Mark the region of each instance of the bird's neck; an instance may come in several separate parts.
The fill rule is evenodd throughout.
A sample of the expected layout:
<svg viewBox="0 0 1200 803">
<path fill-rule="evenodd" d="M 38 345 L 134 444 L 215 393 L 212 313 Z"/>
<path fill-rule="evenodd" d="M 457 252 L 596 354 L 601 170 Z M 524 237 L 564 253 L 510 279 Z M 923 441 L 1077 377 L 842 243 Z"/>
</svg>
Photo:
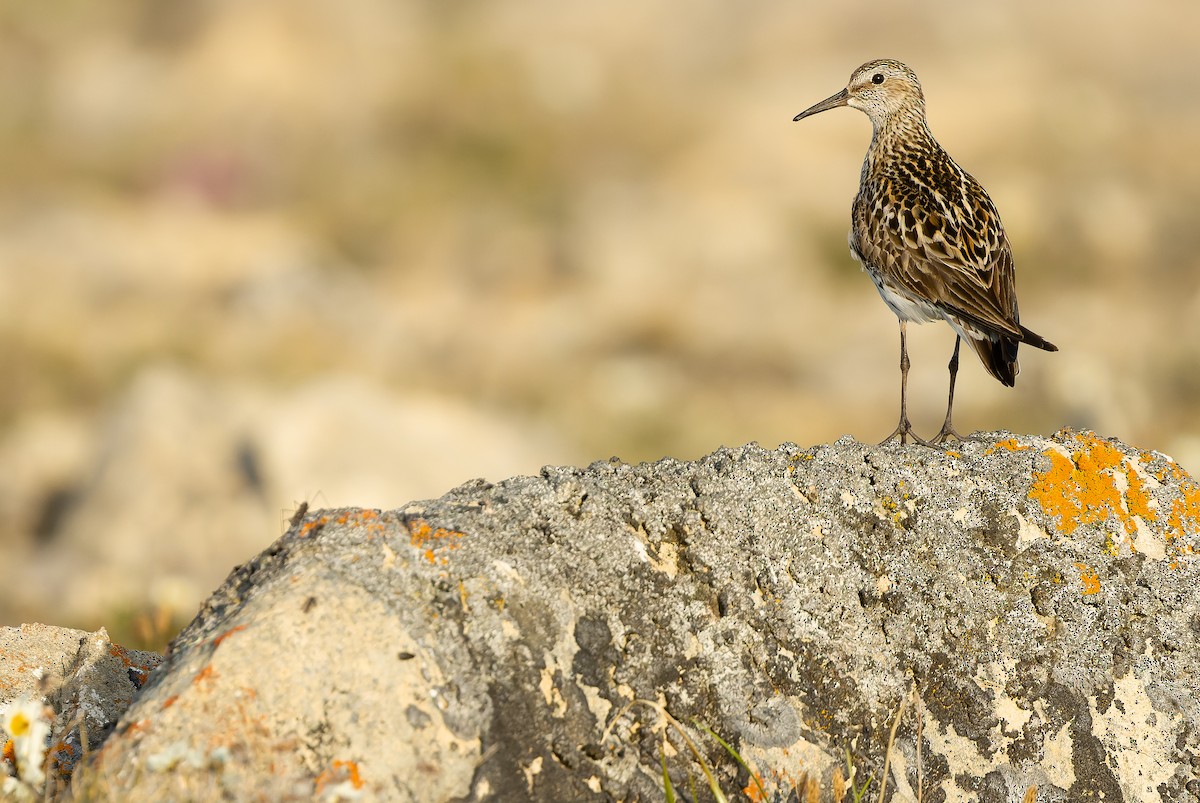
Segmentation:
<svg viewBox="0 0 1200 803">
<path fill-rule="evenodd" d="M 866 168 L 890 159 L 901 158 L 905 153 L 937 150 L 941 149 L 929 129 L 922 109 L 905 108 L 877 118 L 872 118 L 873 128 L 872 142 L 868 151 Z"/>
</svg>

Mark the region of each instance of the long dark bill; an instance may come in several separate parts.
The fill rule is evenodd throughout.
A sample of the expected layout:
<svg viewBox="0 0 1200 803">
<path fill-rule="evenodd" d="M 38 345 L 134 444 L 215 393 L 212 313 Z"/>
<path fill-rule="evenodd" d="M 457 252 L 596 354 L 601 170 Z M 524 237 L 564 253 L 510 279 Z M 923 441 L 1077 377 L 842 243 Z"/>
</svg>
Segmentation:
<svg viewBox="0 0 1200 803">
<path fill-rule="evenodd" d="M 842 91 L 816 104 L 795 116 L 792 120 L 797 121 L 821 112 L 847 105 L 848 93 L 845 88 Z"/>
</svg>

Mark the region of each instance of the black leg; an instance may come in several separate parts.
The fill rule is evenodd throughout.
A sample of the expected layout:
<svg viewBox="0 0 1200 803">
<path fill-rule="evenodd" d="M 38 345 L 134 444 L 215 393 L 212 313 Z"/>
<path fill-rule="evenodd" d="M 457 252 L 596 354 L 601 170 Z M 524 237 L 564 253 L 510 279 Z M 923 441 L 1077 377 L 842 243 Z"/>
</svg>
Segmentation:
<svg viewBox="0 0 1200 803">
<path fill-rule="evenodd" d="M 910 365 L 906 344 L 906 321 L 899 320 L 900 332 L 901 356 L 900 362 L 901 374 L 901 391 L 900 418 L 896 429 L 879 444 L 884 445 L 898 437 L 901 444 L 905 444 L 910 436 L 917 443 L 928 446 L 935 445 L 916 435 L 912 430 L 906 411 L 906 397 L 907 377 Z"/>
<path fill-rule="evenodd" d="M 950 439 L 961 441 L 965 439 L 952 427 L 952 412 L 957 371 L 959 366 L 959 352 L 962 341 L 961 337 L 956 337 L 954 351 L 948 366 L 950 376 L 948 406 L 944 423 L 939 433 L 932 439 L 934 443 L 943 443 Z"/>
</svg>

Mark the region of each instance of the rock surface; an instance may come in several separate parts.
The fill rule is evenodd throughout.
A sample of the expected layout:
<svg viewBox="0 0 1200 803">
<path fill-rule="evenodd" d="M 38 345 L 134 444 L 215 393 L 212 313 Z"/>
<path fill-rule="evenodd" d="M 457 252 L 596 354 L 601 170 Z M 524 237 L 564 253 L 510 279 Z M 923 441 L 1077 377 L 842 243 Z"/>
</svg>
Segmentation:
<svg viewBox="0 0 1200 803">
<path fill-rule="evenodd" d="M 25 695 L 46 702 L 53 711 L 51 765 L 54 779 L 66 779 L 87 747 L 99 744 L 107 735 L 162 658 L 154 653 L 127 649 L 111 642 L 104 628 L 91 634 L 78 630 L 35 624 L 25 624 L 18 627 L 0 627 L 0 705 Z"/>
<path fill-rule="evenodd" d="M 663 759 L 677 789 L 702 776 L 698 754 L 728 794 L 757 783 L 704 728 L 711 728 L 744 758 L 773 801 L 816 785 L 825 801 L 850 757 L 856 784 L 886 777 L 888 799 L 1010 801 L 1036 785 L 1038 800 L 1190 800 L 1196 791 L 1200 746 L 1200 488 L 1173 460 L 1084 433 L 1062 431 L 1054 439 L 989 433 L 944 452 L 918 447 L 869 447 L 846 438 L 826 446 L 722 449 L 700 460 L 545 469 L 540 476 L 465 484 L 442 497 L 389 512 L 344 509 L 306 513 L 270 549 L 234 571 L 183 633 L 86 772 L 88 781 L 133 799 L 213 797 L 562 800 L 663 798 Z"/>
</svg>

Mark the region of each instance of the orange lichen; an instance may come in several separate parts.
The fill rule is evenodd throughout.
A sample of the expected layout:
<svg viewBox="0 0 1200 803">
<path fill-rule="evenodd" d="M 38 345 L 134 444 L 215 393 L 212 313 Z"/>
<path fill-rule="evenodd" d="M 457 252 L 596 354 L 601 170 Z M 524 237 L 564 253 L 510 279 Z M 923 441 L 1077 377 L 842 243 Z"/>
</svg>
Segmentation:
<svg viewBox="0 0 1200 803">
<path fill-rule="evenodd" d="M 767 800 L 763 792 L 763 781 L 761 777 L 758 773 L 754 773 L 750 781 L 742 790 L 747 799 L 755 803 L 762 803 Z"/>
<path fill-rule="evenodd" d="M 1100 582 L 1098 572 L 1090 569 L 1085 563 L 1078 563 L 1073 564 L 1080 570 L 1080 580 L 1082 588 L 1082 595 L 1087 595 L 1099 593 L 1100 589 Z"/>
<path fill-rule="evenodd" d="M 149 731 L 151 727 L 151 723 L 149 719 L 144 718 L 128 724 L 122 732 L 122 735 L 134 735 Z"/>
<path fill-rule="evenodd" d="M 69 744 L 64 741 L 58 741 L 49 751 L 51 761 L 58 776 L 63 778 L 68 777 L 78 760 L 80 751 L 79 747 Z"/>
<path fill-rule="evenodd" d="M 1188 477 L 1185 481 L 1181 482 L 1180 496 L 1173 501 L 1171 511 L 1167 519 L 1167 538 L 1181 537 L 1187 534 L 1200 531 L 1200 487 Z M 1186 477 L 1186 473 L 1180 472 Z"/>
<path fill-rule="evenodd" d="M 297 537 L 306 537 L 315 530 L 319 530 L 325 526 L 329 521 L 329 516 L 321 516 L 321 517 L 307 521 L 299 530 Z"/>
<path fill-rule="evenodd" d="M 443 565 L 448 564 L 448 557 L 438 553 L 439 549 L 451 550 L 459 548 L 459 539 L 466 537 L 464 533 L 439 527 L 434 529 L 426 520 L 417 518 L 407 522 L 412 546 L 422 551 L 423 556 L 431 563 L 439 563 Z"/>
<path fill-rule="evenodd" d="M 1200 535 L 1200 486 L 1180 467 L 1168 458 L 1148 451 L 1128 456 L 1111 443 L 1089 432 L 1064 433 L 1058 437 L 1073 452 L 1067 457 L 1055 448 L 1042 452 L 1050 460 L 1050 468 L 1034 475 L 1029 497 L 1040 503 L 1044 513 L 1059 520 L 1062 532 L 1069 535 L 1083 524 L 1101 524 L 1114 519 L 1121 527 L 1111 534 L 1106 547 L 1115 557 L 1124 548 L 1136 553 L 1135 539 L 1141 526 L 1157 522 L 1166 541 L 1171 568 L 1177 567 L 1179 558 L 1195 554 L 1196 543 L 1181 543 L 1182 538 Z M 1150 489 L 1156 482 L 1164 484 L 1173 482 L 1177 487 L 1168 512 L 1160 492 L 1158 500 Z M 1152 471 L 1148 465 L 1161 461 Z"/>
<path fill-rule="evenodd" d="M 295 537 L 304 538 L 319 531 L 331 522 L 338 525 L 354 525 L 367 526 L 367 540 L 371 540 L 384 533 L 386 528 L 381 519 L 381 512 L 376 509 L 364 509 L 343 511 L 335 517 L 324 515 L 306 521 L 296 532 Z"/>
<path fill-rule="evenodd" d="M 214 668 L 211 664 L 208 664 L 195 675 L 192 681 L 193 685 L 197 685 L 202 682 L 215 680 L 219 676 Z"/>
<path fill-rule="evenodd" d="M 362 509 L 344 513 L 335 520 L 336 524 L 343 525 L 351 522 L 352 519 L 360 524 L 375 520 L 379 518 L 379 511 L 372 509 Z"/>
<path fill-rule="evenodd" d="M 381 519 L 381 514 L 378 509 L 361 509 L 344 511 L 335 518 L 325 516 L 312 523 L 316 526 L 322 526 L 327 523 L 331 522 L 337 525 L 344 526 L 348 525 L 366 528 L 366 540 L 370 541 L 384 534 L 387 529 Z M 303 536 L 308 534 L 309 528 L 306 524 L 299 535 Z"/>
<path fill-rule="evenodd" d="M 330 782 L 348 780 L 355 790 L 361 789 L 364 783 L 361 777 L 357 763 L 353 761 L 333 760 L 331 768 L 322 771 L 315 780 L 316 791 L 319 795 Z"/>
<path fill-rule="evenodd" d="M 126 649 L 118 645 L 110 643 L 108 651 L 111 656 L 119 660 L 129 672 L 130 679 L 139 689 L 146 680 L 151 670 L 157 666 L 159 662 L 155 661 L 146 663 L 135 663 Z"/>
<path fill-rule="evenodd" d="M 1196 551 L 1195 543 L 1179 543 L 1186 536 L 1200 534 L 1200 486 L 1183 471 L 1176 466 L 1174 468 L 1180 481 L 1180 496 L 1173 500 L 1171 510 L 1166 521 L 1167 530 L 1165 535 L 1174 557 L 1169 564 L 1171 568 L 1178 568 L 1178 558 L 1194 555 Z"/>
<path fill-rule="evenodd" d="M 219 646 L 223 641 L 235 633 L 246 629 L 246 625 L 237 625 L 214 638 L 212 644 L 214 648 Z"/>
<path fill-rule="evenodd" d="M 984 454 L 989 455 L 1000 449 L 1004 449 L 1010 451 L 1019 451 L 1028 450 L 1032 447 L 1020 443 L 1016 438 L 1009 438 L 998 441 L 987 449 Z"/>
<path fill-rule="evenodd" d="M 1042 452 L 1050 460 L 1050 468 L 1034 475 L 1029 497 L 1039 503 L 1046 515 L 1058 518 L 1064 534 L 1071 535 L 1080 525 L 1105 522 L 1111 517 L 1120 522 L 1128 535 L 1137 533 L 1137 520 L 1154 521 L 1157 513 L 1151 505 L 1152 500 L 1136 468 L 1115 446 L 1091 433 L 1084 432 L 1073 435 L 1078 447 L 1069 458 L 1052 448 Z M 1125 479 L 1123 491 L 1118 484 L 1118 475 Z"/>
<path fill-rule="evenodd" d="M 742 790 L 747 799 L 756 803 L 771 799 L 766 790 L 768 786 L 795 791 L 790 799 L 798 799 L 804 801 L 818 801 L 820 797 L 820 790 L 817 776 L 802 770 L 798 777 L 788 770 L 772 767 L 767 770 L 769 778 L 764 778 L 762 774 L 747 767 L 751 774 L 750 780 Z M 790 757 L 789 751 L 785 747 L 781 751 L 786 759 Z"/>
<path fill-rule="evenodd" d="M 177 695 L 171 695 L 163 701 L 162 708 L 164 710 L 171 707 L 179 699 Z"/>
<path fill-rule="evenodd" d="M 1045 455 L 1050 459 L 1050 468 L 1046 471 L 1035 475 L 1029 496 L 1039 502 L 1047 515 L 1056 515 L 1060 517 L 1063 529 L 1069 534 L 1080 524 L 1079 517 L 1082 507 L 1076 485 L 1073 482 L 1074 465 L 1069 459 L 1052 450 L 1046 450 Z"/>
<path fill-rule="evenodd" d="M 1132 465 L 1127 465 L 1125 471 L 1128 483 L 1128 487 L 1125 494 L 1127 507 L 1131 516 L 1139 516 L 1145 521 L 1156 521 L 1158 512 L 1151 506 L 1152 498 L 1139 474 Z"/>
</svg>

